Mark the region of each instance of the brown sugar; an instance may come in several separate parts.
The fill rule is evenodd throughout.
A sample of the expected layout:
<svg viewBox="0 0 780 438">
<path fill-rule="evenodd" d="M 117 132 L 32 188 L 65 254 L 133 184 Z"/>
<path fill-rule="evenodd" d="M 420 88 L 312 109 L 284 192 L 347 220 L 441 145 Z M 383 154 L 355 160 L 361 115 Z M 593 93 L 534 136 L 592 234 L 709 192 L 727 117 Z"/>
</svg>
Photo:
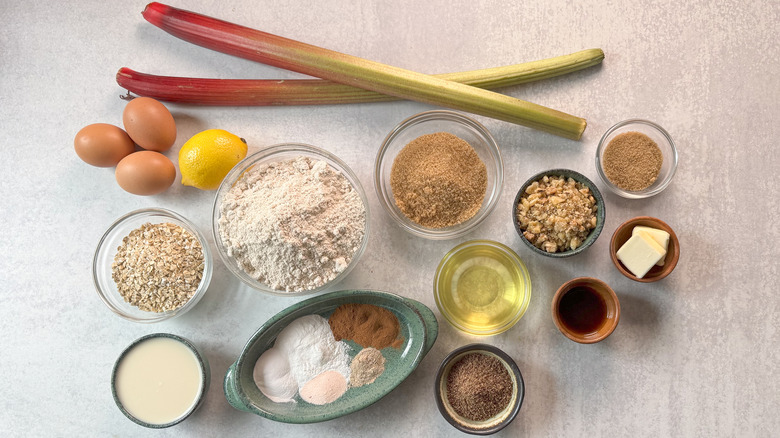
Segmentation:
<svg viewBox="0 0 780 438">
<path fill-rule="evenodd" d="M 619 188 L 628 191 L 637 191 L 644 190 L 655 182 L 660 172 L 663 161 L 663 155 L 657 144 L 648 136 L 639 132 L 627 132 L 618 135 L 611 140 L 605 149 L 602 160 L 602 164 L 606 177 Z"/>
<path fill-rule="evenodd" d="M 391 171 L 390 182 L 396 204 L 409 219 L 423 226 L 433 228 L 442 228 L 457 225 L 473 217 L 480 210 L 487 188 L 487 171 L 484 163 L 469 143 L 450 133 L 440 132 L 421 136 L 407 144 L 395 158 Z"/>
</svg>

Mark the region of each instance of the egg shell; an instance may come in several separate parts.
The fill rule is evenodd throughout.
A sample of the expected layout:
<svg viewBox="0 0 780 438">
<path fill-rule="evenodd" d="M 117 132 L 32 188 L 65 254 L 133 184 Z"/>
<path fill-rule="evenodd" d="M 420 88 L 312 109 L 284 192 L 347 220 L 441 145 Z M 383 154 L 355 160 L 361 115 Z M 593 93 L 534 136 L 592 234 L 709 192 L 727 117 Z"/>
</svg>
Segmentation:
<svg viewBox="0 0 780 438">
<path fill-rule="evenodd" d="M 74 147 L 76 152 L 80 159 L 89 164 L 98 167 L 113 167 L 122 159 L 135 151 L 135 146 L 133 141 L 125 131 L 117 126 L 104 123 L 96 123 L 83 127 L 76 135 L 74 141 Z"/>
<path fill-rule="evenodd" d="M 138 151 L 127 156 L 118 163 L 115 173 L 116 179 L 121 188 L 132 194 L 146 196 L 161 193 L 172 185 L 176 176 L 176 168 L 170 159 L 158 152 L 152 151 Z"/>
<path fill-rule="evenodd" d="M 172 147 L 176 139 L 176 127 L 174 119 L 169 110 L 161 103 L 154 99 L 146 97 L 136 97 L 127 104 L 123 112 L 123 121 L 124 127 L 132 140 L 141 147 L 148 150 L 162 152 L 166 151 Z"/>
</svg>

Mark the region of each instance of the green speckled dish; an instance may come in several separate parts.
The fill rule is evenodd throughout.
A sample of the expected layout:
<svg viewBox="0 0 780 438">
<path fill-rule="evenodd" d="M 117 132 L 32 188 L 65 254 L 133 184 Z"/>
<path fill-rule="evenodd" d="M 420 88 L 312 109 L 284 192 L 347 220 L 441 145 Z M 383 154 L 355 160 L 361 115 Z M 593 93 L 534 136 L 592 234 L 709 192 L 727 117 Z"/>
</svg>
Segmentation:
<svg viewBox="0 0 780 438">
<path fill-rule="evenodd" d="M 376 402 L 395 388 L 414 370 L 434 344 L 438 334 L 438 324 L 432 311 L 421 303 L 386 292 L 359 290 L 349 290 L 329 293 L 306 300 L 289 307 L 268 320 L 248 341 L 237 360 L 227 371 L 224 381 L 224 390 L 228 402 L 237 409 L 255 414 L 275 421 L 300 424 L 327 421 L 362 409 Z M 253 379 L 253 371 L 255 363 L 262 353 L 272 346 L 277 336 L 289 323 L 302 316 L 316 314 L 328 318 L 338 306 L 349 303 L 372 304 L 391 310 L 399 319 L 403 344 L 397 349 L 390 347 L 381 350 L 386 361 L 385 370 L 373 383 L 357 388 L 351 388 L 341 397 L 332 403 L 324 405 L 309 404 L 296 397 L 297 403 L 276 403 L 267 398 L 257 387 Z M 362 348 L 351 341 L 346 341 L 352 347 L 349 354 L 353 358 Z"/>
</svg>

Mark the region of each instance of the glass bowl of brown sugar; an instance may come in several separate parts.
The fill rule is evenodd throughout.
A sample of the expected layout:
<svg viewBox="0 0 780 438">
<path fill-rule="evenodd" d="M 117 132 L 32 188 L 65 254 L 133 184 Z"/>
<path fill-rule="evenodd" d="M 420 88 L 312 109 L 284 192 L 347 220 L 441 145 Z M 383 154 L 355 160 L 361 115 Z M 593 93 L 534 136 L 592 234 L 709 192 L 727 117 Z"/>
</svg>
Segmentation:
<svg viewBox="0 0 780 438">
<path fill-rule="evenodd" d="M 460 113 L 446 110 L 437 110 L 420 113 L 404 120 L 387 135 L 378 152 L 375 164 L 375 187 L 381 206 L 400 227 L 414 235 L 429 239 L 450 239 L 465 235 L 483 222 L 495 207 L 502 189 L 503 175 L 503 161 L 496 141 L 482 124 Z"/>
<path fill-rule="evenodd" d="M 606 131 L 599 143 L 596 153 L 596 166 L 599 176 L 609 190 L 622 197 L 630 199 L 639 199 L 653 196 L 663 191 L 670 183 L 676 171 L 678 160 L 678 153 L 674 142 L 668 132 L 655 123 L 640 119 L 629 119 L 616 124 Z"/>
</svg>

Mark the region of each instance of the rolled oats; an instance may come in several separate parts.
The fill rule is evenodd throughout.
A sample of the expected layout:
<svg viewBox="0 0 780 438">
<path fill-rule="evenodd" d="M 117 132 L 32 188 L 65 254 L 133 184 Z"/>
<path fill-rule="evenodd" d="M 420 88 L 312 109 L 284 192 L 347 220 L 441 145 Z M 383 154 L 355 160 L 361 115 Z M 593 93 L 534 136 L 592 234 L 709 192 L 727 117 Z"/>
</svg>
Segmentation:
<svg viewBox="0 0 780 438">
<path fill-rule="evenodd" d="M 177 224 L 163 223 L 156 224 L 146 223 L 128 234 L 117 249 L 112 266 L 112 277 L 125 301 L 141 310 L 158 313 L 176 309 L 186 303 L 194 294 L 200 284 L 204 269 L 204 259 L 202 247 L 195 235 Z"/>
</svg>

